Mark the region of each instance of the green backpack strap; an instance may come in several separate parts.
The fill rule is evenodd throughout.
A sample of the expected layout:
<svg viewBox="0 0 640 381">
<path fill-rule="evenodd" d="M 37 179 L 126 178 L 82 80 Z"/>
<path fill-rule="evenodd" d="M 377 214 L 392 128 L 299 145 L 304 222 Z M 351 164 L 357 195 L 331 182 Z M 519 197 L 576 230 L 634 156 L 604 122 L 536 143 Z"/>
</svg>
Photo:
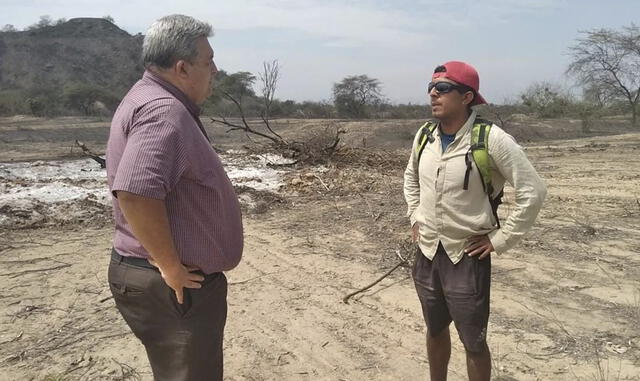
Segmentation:
<svg viewBox="0 0 640 381">
<path fill-rule="evenodd" d="M 419 163 L 420 159 L 425 147 L 428 142 L 432 142 L 436 139 L 433 137 L 433 133 L 437 127 L 437 123 L 433 121 L 429 120 L 420 128 L 417 134 L 419 135 L 418 142 L 416 146 L 417 162 Z"/>
<path fill-rule="evenodd" d="M 471 161 L 475 162 L 481 176 L 484 191 L 490 195 L 493 193 L 490 164 L 490 158 L 488 150 L 488 138 L 492 123 L 481 119 L 476 119 L 473 125 L 471 133 L 471 141 L 470 148 L 465 158 L 465 162 L 467 167 L 465 174 L 463 189 L 468 190 L 469 177 L 471 169 Z"/>
<path fill-rule="evenodd" d="M 471 162 L 474 161 L 482 179 L 483 188 L 489 199 L 493 214 L 497 223 L 497 228 L 501 227 L 497 212 L 498 207 L 502 202 L 502 198 L 504 193 L 502 189 L 494 199 L 492 196 L 494 192 L 491 173 L 490 160 L 490 156 L 488 150 L 488 140 L 491 127 L 493 123 L 483 119 L 477 118 L 474 123 L 471 133 L 471 143 L 470 148 L 465 157 L 465 161 L 467 168 L 465 174 L 463 189 L 468 190 L 469 177 L 471 169 Z"/>
</svg>

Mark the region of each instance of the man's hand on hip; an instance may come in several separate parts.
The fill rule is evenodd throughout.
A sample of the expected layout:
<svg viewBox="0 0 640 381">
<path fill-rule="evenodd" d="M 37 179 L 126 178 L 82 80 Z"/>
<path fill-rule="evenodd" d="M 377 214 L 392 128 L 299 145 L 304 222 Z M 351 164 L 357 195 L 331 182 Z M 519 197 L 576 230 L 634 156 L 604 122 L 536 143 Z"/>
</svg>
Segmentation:
<svg viewBox="0 0 640 381">
<path fill-rule="evenodd" d="M 205 279 L 200 275 L 191 273 L 198 268 L 184 266 L 180 261 L 176 251 L 171 232 L 168 217 L 164 200 L 150 198 L 124 191 L 117 191 L 119 205 L 135 236 L 151 256 L 150 263 L 159 268 L 164 281 L 175 291 L 178 302 L 183 304 L 183 288 L 199 288 L 202 286 L 197 282 Z"/>
<path fill-rule="evenodd" d="M 179 304 L 183 304 L 183 288 L 202 288 L 200 282 L 204 280 L 204 277 L 198 274 L 191 273 L 194 271 L 198 271 L 198 268 L 191 266 L 186 266 L 181 264 L 173 268 L 164 270 L 158 266 L 156 262 L 152 260 L 149 260 L 150 263 L 158 268 L 166 284 L 173 289 L 176 295 L 176 298 Z"/>
<path fill-rule="evenodd" d="M 413 224 L 411 229 L 412 231 L 412 242 L 417 242 L 419 237 L 419 227 L 417 223 L 415 223 Z"/>
<path fill-rule="evenodd" d="M 494 251 L 494 248 L 492 244 L 487 235 L 481 235 L 477 236 L 474 236 L 467 240 L 468 244 L 464 252 L 470 256 L 474 256 L 479 255 L 478 259 L 481 260 L 489 256 L 492 251 Z"/>
</svg>

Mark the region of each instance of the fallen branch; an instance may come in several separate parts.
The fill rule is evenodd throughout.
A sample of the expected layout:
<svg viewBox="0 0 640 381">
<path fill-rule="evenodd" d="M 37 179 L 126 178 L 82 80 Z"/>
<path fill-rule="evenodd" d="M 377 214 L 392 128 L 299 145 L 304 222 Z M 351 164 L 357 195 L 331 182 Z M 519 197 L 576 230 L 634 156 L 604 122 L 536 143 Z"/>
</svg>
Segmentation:
<svg viewBox="0 0 640 381">
<path fill-rule="evenodd" d="M 9 276 L 12 278 L 29 273 L 48 271 L 69 267 L 72 265 L 70 264 L 64 264 L 57 266 L 48 268 L 38 269 L 19 271 L 20 272 L 6 273 L 0 274 L 0 276 Z"/>
<path fill-rule="evenodd" d="M 127 364 L 119 362 L 114 358 L 111 359 L 116 363 L 116 364 L 120 366 L 121 376 L 120 374 L 121 380 L 124 380 L 132 379 L 135 380 L 141 380 L 141 377 L 135 368 Z"/>
<path fill-rule="evenodd" d="M 330 190 L 329 188 L 320 177 L 316 174 L 314 174 L 314 177 L 318 179 L 325 189 L 328 191 Z"/>
<path fill-rule="evenodd" d="M 272 272 L 259 275 L 245 280 L 234 282 L 230 282 L 227 284 L 232 285 L 236 285 L 246 283 L 263 277 L 274 274 L 279 273 L 284 271 L 285 270 L 280 270 L 278 271 Z"/>
<path fill-rule="evenodd" d="M 12 342 L 14 342 L 22 338 L 24 331 L 19 331 L 21 332 L 14 337 L 10 339 L 0 342 L 0 345 L 3 345 Z"/>
<path fill-rule="evenodd" d="M 77 140 L 75 140 L 75 144 L 82 149 L 83 153 L 87 156 L 91 158 L 98 163 L 101 167 L 102 168 L 106 168 L 106 160 L 97 155 L 87 148 L 85 144 Z"/>
<path fill-rule="evenodd" d="M 545 309 L 552 314 L 553 318 L 551 318 L 543 314 L 538 312 L 519 301 L 514 301 L 529 311 L 537 315 L 545 320 L 549 321 L 553 323 L 573 342 L 577 342 L 576 338 L 572 334 L 568 332 L 564 325 L 557 317 L 553 311 L 548 307 Z"/>
<path fill-rule="evenodd" d="M 571 217 L 571 218 L 577 225 L 582 227 L 583 229 L 584 227 L 584 233 L 587 235 L 595 235 L 597 232 L 596 228 L 595 228 L 587 223 L 580 221 L 576 218 L 575 217 Z"/>
<path fill-rule="evenodd" d="M 398 262 L 393 268 L 372 283 L 358 290 L 347 295 L 342 299 L 343 303 L 348 304 L 349 304 L 349 299 L 354 296 L 367 290 L 374 286 L 387 277 L 398 268 L 402 266 L 407 263 L 406 260 L 401 260 L 403 261 Z"/>
<path fill-rule="evenodd" d="M 371 205 L 368 200 L 362 193 L 358 193 L 358 194 L 365 202 L 369 211 L 369 213 L 374 222 L 378 222 L 376 221 L 381 217 L 382 213 L 380 213 L 376 214 L 371 206 Z"/>
<path fill-rule="evenodd" d="M 622 288 L 615 278 L 608 273 L 599 263 L 599 258 L 595 258 L 595 263 L 600 270 L 608 277 L 619 290 L 622 290 Z"/>
</svg>

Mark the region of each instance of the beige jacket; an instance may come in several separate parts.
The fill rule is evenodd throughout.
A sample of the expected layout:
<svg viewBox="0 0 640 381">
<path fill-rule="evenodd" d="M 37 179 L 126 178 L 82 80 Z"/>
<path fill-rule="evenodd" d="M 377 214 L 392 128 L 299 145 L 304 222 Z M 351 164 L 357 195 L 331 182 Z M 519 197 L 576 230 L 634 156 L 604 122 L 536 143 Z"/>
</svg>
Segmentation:
<svg viewBox="0 0 640 381">
<path fill-rule="evenodd" d="M 507 181 L 515 188 L 515 207 L 498 230 L 488 198 L 483 189 L 482 180 L 476 166 L 472 164 L 468 190 L 463 189 L 464 178 L 466 169 L 465 156 L 470 147 L 471 128 L 476 117 L 475 110 L 456 135 L 455 140 L 442 152 L 439 128 L 434 131 L 435 142 L 428 142 L 418 164 L 416 151 L 417 137 L 414 141 L 411 156 L 404 175 L 404 193 L 408 208 L 408 215 L 412 226 L 417 223 L 419 227 L 419 246 L 426 258 L 433 259 L 440 240 L 453 263 L 457 263 L 462 257 L 468 239 L 473 236 L 487 234 L 497 253 L 502 253 L 513 247 L 533 225 L 546 195 L 546 186 L 514 138 L 495 125 L 491 128 L 488 138 L 488 151 L 491 158 L 492 183 L 495 189 L 494 198 Z"/>
</svg>

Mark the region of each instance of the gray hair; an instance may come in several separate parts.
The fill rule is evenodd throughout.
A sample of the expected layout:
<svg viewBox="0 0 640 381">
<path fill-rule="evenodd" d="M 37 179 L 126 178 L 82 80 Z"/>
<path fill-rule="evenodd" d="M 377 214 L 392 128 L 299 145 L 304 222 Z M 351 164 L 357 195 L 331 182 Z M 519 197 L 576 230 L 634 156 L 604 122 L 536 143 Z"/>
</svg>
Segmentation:
<svg viewBox="0 0 640 381">
<path fill-rule="evenodd" d="M 214 34 L 211 25 L 188 16 L 182 15 L 170 15 L 161 18 L 152 24 L 145 35 L 143 43 L 142 56 L 145 68 L 152 66 L 156 66 L 160 68 L 169 68 L 175 64 L 178 60 L 184 60 L 189 62 L 193 62 L 197 55 L 196 41 L 202 37 L 210 37 Z"/>
</svg>

